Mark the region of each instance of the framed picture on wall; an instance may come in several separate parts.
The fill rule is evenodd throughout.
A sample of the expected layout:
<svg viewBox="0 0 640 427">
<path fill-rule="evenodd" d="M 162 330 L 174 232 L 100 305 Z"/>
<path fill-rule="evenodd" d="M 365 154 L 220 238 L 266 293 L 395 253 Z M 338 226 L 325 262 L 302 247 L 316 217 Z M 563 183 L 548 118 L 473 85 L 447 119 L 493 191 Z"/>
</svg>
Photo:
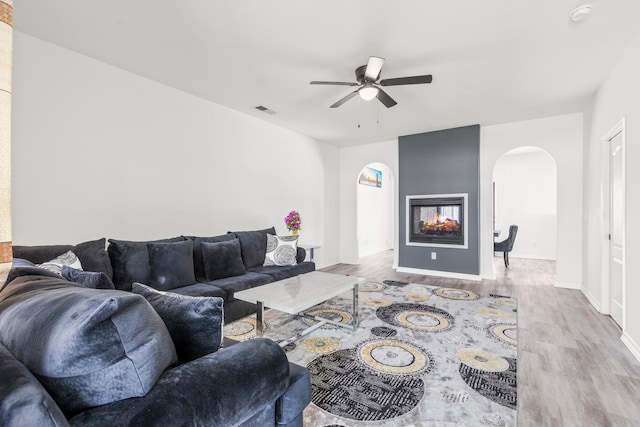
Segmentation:
<svg viewBox="0 0 640 427">
<path fill-rule="evenodd" d="M 359 177 L 359 184 L 377 187 L 379 188 L 382 187 L 382 171 L 374 169 L 369 167 L 365 167 L 361 173 Z"/>
</svg>

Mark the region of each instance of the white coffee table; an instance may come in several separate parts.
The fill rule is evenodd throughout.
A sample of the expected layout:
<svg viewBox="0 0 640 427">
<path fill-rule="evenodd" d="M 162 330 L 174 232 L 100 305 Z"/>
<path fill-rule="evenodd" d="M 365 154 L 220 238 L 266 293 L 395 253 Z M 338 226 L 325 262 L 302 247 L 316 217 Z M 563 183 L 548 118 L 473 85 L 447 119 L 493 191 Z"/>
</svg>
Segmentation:
<svg viewBox="0 0 640 427">
<path fill-rule="evenodd" d="M 279 343 L 283 346 L 296 341 L 315 330 L 327 324 L 356 330 L 358 326 L 358 287 L 364 278 L 315 271 L 235 293 L 235 298 L 244 301 L 257 304 L 256 327 L 257 336 L 261 336 L 264 331 L 264 308 L 267 307 L 293 315 L 297 314 L 318 321 L 292 338 Z M 304 311 L 343 293 L 350 290 L 353 292 L 353 324 L 351 325 L 318 316 L 309 315 Z"/>
</svg>

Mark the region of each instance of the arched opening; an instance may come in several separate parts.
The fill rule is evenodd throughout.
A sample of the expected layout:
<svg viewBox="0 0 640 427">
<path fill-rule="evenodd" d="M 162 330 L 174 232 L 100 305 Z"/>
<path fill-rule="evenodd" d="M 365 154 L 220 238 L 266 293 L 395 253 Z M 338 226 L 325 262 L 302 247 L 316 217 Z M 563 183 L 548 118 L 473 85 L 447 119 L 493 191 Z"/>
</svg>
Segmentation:
<svg viewBox="0 0 640 427">
<path fill-rule="evenodd" d="M 382 163 L 370 163 L 362 169 L 358 175 L 356 184 L 357 188 L 357 224 L 358 258 L 384 251 L 394 249 L 394 199 L 395 187 L 394 178 L 390 168 Z"/>
<path fill-rule="evenodd" d="M 543 267 L 555 272 L 555 262 L 557 254 L 557 212 L 558 208 L 557 191 L 557 166 L 553 157 L 546 151 L 537 147 L 527 146 L 514 149 L 502 155 L 495 164 L 493 171 L 493 223 L 495 242 L 507 239 L 510 225 L 518 225 L 518 231 L 513 249 L 509 254 L 509 258 L 533 260 L 541 260 Z M 497 273 L 508 271 L 502 260 L 503 252 L 498 252 L 495 259 L 494 268 Z M 527 268 L 522 261 L 519 266 Z"/>
</svg>

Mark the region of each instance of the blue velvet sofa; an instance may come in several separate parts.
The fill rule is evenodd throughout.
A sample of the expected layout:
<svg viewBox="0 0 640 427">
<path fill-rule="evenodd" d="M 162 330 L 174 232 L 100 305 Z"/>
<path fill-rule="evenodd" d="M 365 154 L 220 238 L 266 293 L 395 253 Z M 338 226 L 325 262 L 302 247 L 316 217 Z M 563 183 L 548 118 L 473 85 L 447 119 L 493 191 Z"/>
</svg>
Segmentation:
<svg viewBox="0 0 640 427">
<path fill-rule="evenodd" d="M 13 268 L 0 293 L 0 425 L 5 426 L 237 426 L 302 426 L 302 412 L 311 399 L 309 373 L 305 368 L 288 363 L 285 353 L 275 342 L 260 338 L 238 343 L 227 342 L 224 347 L 188 360 L 180 360 L 178 341 L 165 325 L 166 321 L 142 295 L 113 289 L 88 289 L 45 270 L 29 267 Z M 221 298 L 179 297 L 189 304 L 212 302 L 221 307 Z M 219 345 L 221 334 L 214 330 L 215 339 Z M 223 320 L 219 309 L 218 325 Z"/>
<path fill-rule="evenodd" d="M 0 426 L 60 426 L 73 425 L 100 426 L 269 426 L 302 426 L 302 410 L 310 403 L 310 378 L 307 369 L 287 362 L 285 353 L 277 344 L 267 339 L 255 339 L 239 343 L 228 340 L 218 349 L 222 341 L 221 325 L 255 312 L 255 306 L 235 299 L 234 292 L 312 271 L 316 265 L 304 261 L 306 253 L 299 247 L 294 265 L 264 265 L 267 235 L 276 233 L 271 229 L 234 232 L 212 237 L 183 236 L 155 241 L 139 242 L 110 239 L 107 251 L 105 238 L 73 245 L 37 246 L 14 246 L 14 267 L 0 293 Z M 70 251 L 77 257 L 83 272 L 63 265 L 61 275 L 36 267 Z M 159 306 L 152 298 L 171 299 L 193 306 L 186 316 L 176 319 L 167 318 L 167 304 Z M 189 335 L 179 328 L 202 320 L 206 326 Z M 169 317 L 181 312 L 170 306 Z M 195 305 L 209 304 L 207 311 Z"/>
</svg>

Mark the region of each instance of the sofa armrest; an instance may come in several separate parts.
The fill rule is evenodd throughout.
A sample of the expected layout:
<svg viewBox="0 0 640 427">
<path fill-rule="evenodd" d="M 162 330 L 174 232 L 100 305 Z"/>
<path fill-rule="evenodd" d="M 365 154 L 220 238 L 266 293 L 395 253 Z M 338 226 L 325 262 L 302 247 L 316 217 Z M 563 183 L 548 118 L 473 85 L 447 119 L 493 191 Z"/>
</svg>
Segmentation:
<svg viewBox="0 0 640 427">
<path fill-rule="evenodd" d="M 29 370 L 8 351 L 4 345 L 0 344 L 0 426 L 27 426 L 60 427 L 69 425 L 61 410 Z"/>
<path fill-rule="evenodd" d="M 306 258 L 306 251 L 305 249 L 301 247 L 297 247 L 297 249 L 296 260 L 298 264 L 304 262 Z"/>
<path fill-rule="evenodd" d="M 77 415 L 70 420 L 71 426 L 127 426 L 131 425 L 166 426 L 237 425 L 250 418 L 264 407 L 273 403 L 287 390 L 289 379 L 289 364 L 283 350 L 273 341 L 261 337 L 225 348 L 165 372 L 148 394 L 142 397 L 128 399 L 90 409 Z"/>
</svg>

